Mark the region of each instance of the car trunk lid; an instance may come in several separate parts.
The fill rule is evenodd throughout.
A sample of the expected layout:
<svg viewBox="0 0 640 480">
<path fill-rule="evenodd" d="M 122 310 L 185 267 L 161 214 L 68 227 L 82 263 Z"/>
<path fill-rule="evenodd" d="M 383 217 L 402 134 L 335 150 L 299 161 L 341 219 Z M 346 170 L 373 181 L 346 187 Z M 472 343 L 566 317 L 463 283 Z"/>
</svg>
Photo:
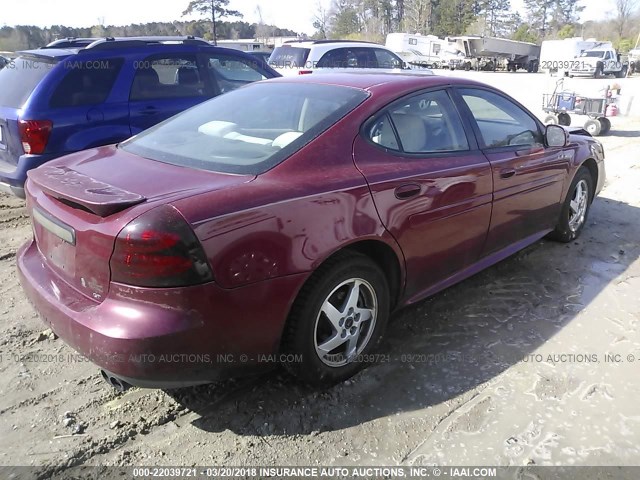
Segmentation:
<svg viewBox="0 0 640 480">
<path fill-rule="evenodd" d="M 133 220 L 148 210 L 202 192 L 227 188 L 253 180 L 254 176 L 233 175 L 199 171 L 144 159 L 110 146 L 69 155 L 64 162 L 57 161 L 29 172 L 27 191 L 28 207 L 32 217 L 35 240 L 45 262 L 63 281 L 93 300 L 100 302 L 106 297 L 111 279 L 109 263 L 118 233 Z"/>
</svg>

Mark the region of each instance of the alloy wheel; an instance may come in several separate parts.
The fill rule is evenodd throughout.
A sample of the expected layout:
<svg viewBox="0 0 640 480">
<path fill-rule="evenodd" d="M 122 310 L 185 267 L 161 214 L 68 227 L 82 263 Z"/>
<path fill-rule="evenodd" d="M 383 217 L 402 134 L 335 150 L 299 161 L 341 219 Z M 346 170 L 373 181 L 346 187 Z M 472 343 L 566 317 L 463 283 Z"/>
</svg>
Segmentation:
<svg viewBox="0 0 640 480">
<path fill-rule="evenodd" d="M 317 355 L 325 365 L 336 368 L 344 366 L 352 362 L 365 348 L 370 340 L 375 328 L 378 311 L 378 301 L 374 288 L 365 280 L 358 278 L 353 278 L 345 281 L 332 290 L 323 303 L 316 319 L 314 330 L 314 344 Z"/>
<path fill-rule="evenodd" d="M 587 183 L 585 180 L 581 180 L 575 185 L 574 193 L 569 206 L 569 227 L 572 232 L 577 232 L 585 221 L 586 214 L 588 206 L 589 194 L 589 188 Z"/>
</svg>

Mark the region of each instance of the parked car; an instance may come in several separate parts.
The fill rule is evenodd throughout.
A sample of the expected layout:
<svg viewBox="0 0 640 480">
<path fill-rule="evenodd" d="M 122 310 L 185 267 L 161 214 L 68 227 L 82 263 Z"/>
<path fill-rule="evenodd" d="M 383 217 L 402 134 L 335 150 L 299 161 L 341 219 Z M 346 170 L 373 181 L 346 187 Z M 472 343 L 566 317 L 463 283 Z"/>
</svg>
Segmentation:
<svg viewBox="0 0 640 480">
<path fill-rule="evenodd" d="M 304 381 L 323 384 L 344 380 L 360 370 L 380 345 L 390 313 L 449 287 L 548 235 L 566 243 L 576 238 L 584 228 L 593 198 L 606 181 L 602 146 L 582 130 L 570 134 L 567 126 L 544 125 L 518 102 L 492 87 L 464 79 L 438 76 L 342 73 L 284 78 L 255 83 L 197 106 L 121 144 L 76 153 L 29 172 L 27 207 L 33 221 L 34 237 L 16 254 L 20 279 L 29 298 L 56 334 L 99 366 L 113 386 L 172 387 L 211 382 L 223 376 L 259 370 L 280 361 Z"/>
<path fill-rule="evenodd" d="M 269 59 L 269 64 L 277 71 L 285 76 L 314 73 L 328 70 L 347 69 L 351 71 L 384 72 L 397 73 L 410 68 L 400 57 L 382 45 L 367 42 L 324 40 L 317 41 L 290 41 L 279 47 L 275 48 Z M 426 74 L 433 74 L 431 70 L 420 68 L 420 72 Z"/>
<path fill-rule="evenodd" d="M 70 37 L 63 39 L 59 39 L 51 42 L 45 46 L 40 48 L 46 49 L 50 49 L 54 48 L 59 49 L 80 48 L 84 48 L 88 46 L 97 41 L 102 40 L 101 38 L 89 38 Z"/>
<path fill-rule="evenodd" d="M 62 49 L 54 47 L 21 52 L 10 68 L 0 70 L 0 190 L 23 197 L 27 171 L 58 157 L 87 148 L 120 142 L 184 110 L 213 97 L 251 82 L 280 76 L 265 63 L 240 51 L 213 47 L 206 41 L 189 37 L 137 37 L 117 39 L 102 39 L 83 47 Z M 64 40 L 74 42 L 86 39 Z"/>
</svg>

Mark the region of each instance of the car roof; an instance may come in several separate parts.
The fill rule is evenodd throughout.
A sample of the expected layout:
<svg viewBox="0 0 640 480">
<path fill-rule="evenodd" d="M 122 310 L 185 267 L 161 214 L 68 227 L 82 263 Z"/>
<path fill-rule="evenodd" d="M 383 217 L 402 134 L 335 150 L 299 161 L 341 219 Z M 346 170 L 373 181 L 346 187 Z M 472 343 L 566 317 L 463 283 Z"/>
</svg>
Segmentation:
<svg viewBox="0 0 640 480">
<path fill-rule="evenodd" d="M 281 47 L 305 48 L 322 47 L 326 49 L 353 47 L 384 48 L 386 48 L 384 45 L 371 42 L 342 40 L 336 40 L 334 41 L 293 41 L 284 43 Z"/>
<path fill-rule="evenodd" d="M 439 75 L 426 75 L 418 73 L 381 73 L 359 72 L 337 72 L 317 73 L 312 74 L 277 78 L 269 80 L 269 82 L 286 83 L 301 83 L 323 85 L 344 86 L 373 92 L 387 90 L 391 87 L 393 91 L 404 92 L 440 86 L 452 85 L 489 86 L 480 82 L 457 77 L 451 77 Z"/>
</svg>

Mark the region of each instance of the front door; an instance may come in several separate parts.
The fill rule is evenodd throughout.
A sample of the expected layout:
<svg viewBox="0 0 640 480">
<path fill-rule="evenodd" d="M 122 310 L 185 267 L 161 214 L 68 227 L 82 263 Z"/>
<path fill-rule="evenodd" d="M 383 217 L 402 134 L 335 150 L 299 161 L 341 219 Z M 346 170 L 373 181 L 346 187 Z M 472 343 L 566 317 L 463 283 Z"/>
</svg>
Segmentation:
<svg viewBox="0 0 640 480">
<path fill-rule="evenodd" d="M 468 108 L 468 114 L 474 121 L 474 127 L 484 153 L 491 164 L 494 187 L 494 200 L 491 224 L 484 255 L 496 252 L 526 238 L 554 228 L 559 218 L 562 189 L 573 153 L 557 147 L 550 148 L 545 146 L 542 128 L 527 111 L 506 97 L 492 91 L 479 88 L 456 88 L 461 100 L 461 108 Z"/>
</svg>

